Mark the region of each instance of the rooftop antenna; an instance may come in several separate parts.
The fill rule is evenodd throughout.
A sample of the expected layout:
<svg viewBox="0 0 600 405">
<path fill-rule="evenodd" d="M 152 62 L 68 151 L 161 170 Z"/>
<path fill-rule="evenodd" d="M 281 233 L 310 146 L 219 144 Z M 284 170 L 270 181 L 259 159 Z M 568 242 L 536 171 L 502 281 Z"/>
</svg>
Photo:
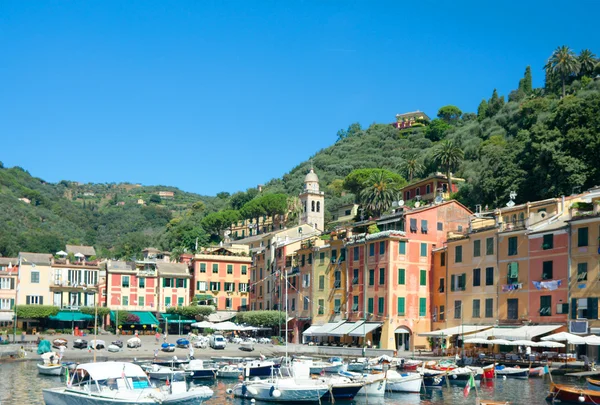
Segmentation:
<svg viewBox="0 0 600 405">
<path fill-rule="evenodd" d="M 482 206 L 481 204 L 477 204 L 476 206 L 476 210 L 475 215 L 476 217 L 480 217 L 482 210 Z"/>
</svg>

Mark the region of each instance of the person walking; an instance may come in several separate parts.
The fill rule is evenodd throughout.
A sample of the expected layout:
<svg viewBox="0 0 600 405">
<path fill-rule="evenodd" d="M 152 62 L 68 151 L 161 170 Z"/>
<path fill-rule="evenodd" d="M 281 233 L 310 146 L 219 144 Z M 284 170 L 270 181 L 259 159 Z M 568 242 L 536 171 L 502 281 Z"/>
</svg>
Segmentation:
<svg viewBox="0 0 600 405">
<path fill-rule="evenodd" d="M 193 345 L 190 344 L 189 347 L 189 359 L 192 360 L 194 359 L 194 350 Z"/>
<path fill-rule="evenodd" d="M 160 333 L 157 331 L 155 334 L 156 345 L 157 343 L 158 345 L 160 337 Z"/>
<path fill-rule="evenodd" d="M 59 349 L 59 362 L 63 362 L 62 361 L 64 354 L 65 350 L 65 346 L 63 345 L 61 345 Z"/>
</svg>

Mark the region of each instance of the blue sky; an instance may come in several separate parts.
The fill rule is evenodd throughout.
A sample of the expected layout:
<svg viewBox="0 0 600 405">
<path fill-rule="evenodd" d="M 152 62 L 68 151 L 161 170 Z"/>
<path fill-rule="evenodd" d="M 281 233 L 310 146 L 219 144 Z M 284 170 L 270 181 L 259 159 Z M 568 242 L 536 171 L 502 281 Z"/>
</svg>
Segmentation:
<svg viewBox="0 0 600 405">
<path fill-rule="evenodd" d="M 164 184 L 203 194 L 244 189 L 280 176 L 336 139 L 336 131 L 353 123 L 393 122 L 394 114 L 422 109 L 433 117 L 442 105 L 455 104 L 465 111 L 474 111 L 482 98 L 488 98 L 495 87 L 503 95 L 515 88 L 527 64 L 532 66 L 535 87 L 543 84 L 542 65 L 555 47 L 566 44 L 578 51 L 587 47 L 600 54 L 596 20 L 600 10 L 600 1 L 581 1 L 574 5 L 549 1 L 456 2 L 350 1 L 107 1 L 31 2 L 3 0 L 0 6 L 0 160 L 7 166 L 19 165 L 47 181 L 73 180 L 83 182 L 138 182 L 149 185 Z"/>
</svg>

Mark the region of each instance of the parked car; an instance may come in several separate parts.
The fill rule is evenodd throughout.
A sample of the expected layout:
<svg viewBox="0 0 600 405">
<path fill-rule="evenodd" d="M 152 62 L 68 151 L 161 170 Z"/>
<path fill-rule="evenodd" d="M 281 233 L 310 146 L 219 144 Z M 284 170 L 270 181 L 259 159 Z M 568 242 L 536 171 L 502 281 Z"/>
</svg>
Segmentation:
<svg viewBox="0 0 600 405">
<path fill-rule="evenodd" d="M 211 348 L 216 349 L 225 349 L 227 342 L 225 338 L 221 335 L 211 335 L 209 338 L 209 344 Z"/>
</svg>

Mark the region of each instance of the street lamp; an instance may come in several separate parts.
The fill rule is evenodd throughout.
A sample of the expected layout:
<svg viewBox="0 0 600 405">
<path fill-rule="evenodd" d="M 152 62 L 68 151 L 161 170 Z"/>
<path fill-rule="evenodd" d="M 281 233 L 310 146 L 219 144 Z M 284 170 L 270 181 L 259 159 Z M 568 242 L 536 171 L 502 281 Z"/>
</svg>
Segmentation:
<svg viewBox="0 0 600 405">
<path fill-rule="evenodd" d="M 119 307 L 121 303 L 120 297 L 116 297 L 117 300 L 119 305 L 118 305 L 116 310 L 115 327 L 115 334 L 118 335 L 119 321 Z"/>
</svg>

